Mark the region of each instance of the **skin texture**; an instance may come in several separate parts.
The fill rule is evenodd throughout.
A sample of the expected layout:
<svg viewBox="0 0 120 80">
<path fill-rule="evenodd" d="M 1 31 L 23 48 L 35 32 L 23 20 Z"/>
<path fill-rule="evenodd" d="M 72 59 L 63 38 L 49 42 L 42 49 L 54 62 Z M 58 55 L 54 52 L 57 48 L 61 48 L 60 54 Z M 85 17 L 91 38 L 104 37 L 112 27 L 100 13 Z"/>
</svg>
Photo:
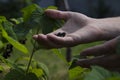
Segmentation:
<svg viewBox="0 0 120 80">
<path fill-rule="evenodd" d="M 109 69 L 118 69 L 116 68 L 120 67 L 119 58 L 120 60 L 119 55 L 115 54 L 116 48 L 120 33 L 120 17 L 112 18 L 96 19 L 88 17 L 87 16 L 80 13 L 64 11 L 52 10 L 51 11 L 50 9 L 45 11 L 45 14 L 50 17 L 56 19 L 64 19 L 66 22 L 61 28 L 53 32 L 46 35 L 42 34 L 35 34 L 33 37 L 39 44 L 44 46 L 45 49 L 59 48 L 66 47 L 72 47 L 81 44 L 97 41 L 102 41 L 107 40 L 106 42 L 100 45 L 95 46 L 87 49 L 81 52 L 80 55 L 85 57 L 88 56 L 96 56 L 95 58 L 91 59 L 86 59 L 77 61 L 76 64 L 83 67 L 89 67 L 92 65 L 99 65 Z M 65 32 L 66 34 L 66 36 L 64 37 L 60 37 L 55 35 L 60 32 Z M 103 57 L 98 57 L 101 56 Z"/>
</svg>

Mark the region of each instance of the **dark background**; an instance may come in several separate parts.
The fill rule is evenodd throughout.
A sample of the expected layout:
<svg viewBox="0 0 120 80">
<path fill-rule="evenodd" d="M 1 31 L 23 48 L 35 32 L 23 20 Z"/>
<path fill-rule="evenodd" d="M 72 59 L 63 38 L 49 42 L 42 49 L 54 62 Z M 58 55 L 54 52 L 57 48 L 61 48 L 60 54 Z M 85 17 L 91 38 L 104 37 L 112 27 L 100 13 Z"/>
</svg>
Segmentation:
<svg viewBox="0 0 120 80">
<path fill-rule="evenodd" d="M 79 12 L 87 15 L 91 17 L 98 18 L 110 17 L 115 16 L 119 16 L 120 14 L 120 0 L 68 0 L 69 10 L 76 12 Z M 64 10 L 62 6 L 63 6 L 62 4 L 64 0 L 0 0 L 0 15 L 3 15 L 7 17 L 7 18 L 16 17 L 20 17 L 21 15 L 20 10 L 24 7 L 30 4 L 35 3 L 39 4 L 42 7 L 46 7 L 52 5 L 57 5 L 58 7 L 58 4 L 62 11 L 63 10 Z"/>
</svg>

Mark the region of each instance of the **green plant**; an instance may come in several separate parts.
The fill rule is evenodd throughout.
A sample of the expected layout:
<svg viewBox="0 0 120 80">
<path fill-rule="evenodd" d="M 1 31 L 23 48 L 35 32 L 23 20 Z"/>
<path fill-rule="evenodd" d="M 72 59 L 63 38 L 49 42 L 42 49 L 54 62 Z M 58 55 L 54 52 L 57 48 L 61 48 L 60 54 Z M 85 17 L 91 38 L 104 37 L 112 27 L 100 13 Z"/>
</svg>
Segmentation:
<svg viewBox="0 0 120 80">
<path fill-rule="evenodd" d="M 1 64 L 3 63 L 4 64 L 8 66 L 9 70 L 6 74 L 3 79 L 6 80 L 14 80 L 12 79 L 21 80 L 48 80 L 49 74 L 47 67 L 43 64 L 34 60 L 33 61 L 33 56 L 35 52 L 39 49 L 37 45 L 38 43 L 32 39 L 32 35 L 35 34 L 41 33 L 46 34 L 50 32 L 51 32 L 59 27 L 63 24 L 63 22 L 62 20 L 58 20 L 52 19 L 45 15 L 44 12 L 45 9 L 41 8 L 37 5 L 35 4 L 33 4 L 29 6 L 22 9 L 23 15 L 23 17 L 17 19 L 13 18 L 9 22 L 4 16 L 0 16 L 0 51 L 1 55 L 0 56 Z M 13 62 L 9 61 L 3 58 L 8 58 L 11 54 L 12 53 L 14 48 L 23 53 L 24 53 L 24 55 L 22 58 L 18 58 Z M 30 52 L 27 47 L 23 44 L 25 44 L 27 39 L 27 36 L 30 35 L 29 37 L 29 41 L 31 41 L 32 49 Z M 26 60 L 28 65 L 26 67 L 26 63 L 24 64 L 16 63 L 22 60 L 25 60 L 24 63 Z M 51 6 L 47 8 L 52 8 L 56 9 L 56 7 L 53 7 Z M 1 65 L 1 69 L 2 71 L 4 66 L 4 65 Z M 58 50 L 52 50 L 55 52 Z M 26 56 L 28 56 L 29 57 L 23 57 Z M 32 52 L 31 53 L 31 54 L 28 53 Z M 47 21 L 47 25 L 46 23 Z M 29 56 L 30 55 L 30 58 Z"/>
</svg>

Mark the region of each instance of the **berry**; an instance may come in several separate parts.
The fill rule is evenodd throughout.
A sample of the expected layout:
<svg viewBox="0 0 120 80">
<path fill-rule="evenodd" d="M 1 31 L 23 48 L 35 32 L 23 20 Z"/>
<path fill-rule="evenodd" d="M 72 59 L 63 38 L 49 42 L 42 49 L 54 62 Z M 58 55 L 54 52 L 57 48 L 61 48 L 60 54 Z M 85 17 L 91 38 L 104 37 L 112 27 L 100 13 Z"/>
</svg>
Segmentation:
<svg viewBox="0 0 120 80">
<path fill-rule="evenodd" d="M 56 36 L 63 37 L 65 37 L 66 33 L 64 32 L 60 32 L 56 34 Z"/>
</svg>

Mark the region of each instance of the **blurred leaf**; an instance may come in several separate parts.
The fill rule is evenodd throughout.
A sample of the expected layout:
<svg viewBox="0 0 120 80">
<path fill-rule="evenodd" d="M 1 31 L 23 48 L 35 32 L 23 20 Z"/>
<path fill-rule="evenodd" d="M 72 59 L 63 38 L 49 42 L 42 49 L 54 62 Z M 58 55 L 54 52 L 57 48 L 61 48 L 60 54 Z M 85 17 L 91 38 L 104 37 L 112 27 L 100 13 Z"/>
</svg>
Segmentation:
<svg viewBox="0 0 120 80">
<path fill-rule="evenodd" d="M 11 69 L 9 73 L 6 74 L 4 80 L 39 80 L 35 74 L 33 73 L 29 73 L 25 74 L 25 71 L 19 68 L 19 69 L 18 71 L 18 67 L 17 69 Z"/>
<path fill-rule="evenodd" d="M 115 72 L 111 72 L 101 67 L 96 66 L 92 66 L 92 71 L 90 72 L 86 75 L 84 80 L 94 80 L 92 79 L 97 80 L 106 80 L 114 77 L 118 77 L 118 74 L 115 74 Z"/>
<path fill-rule="evenodd" d="M 120 73 L 118 72 L 112 72 L 112 75 L 116 77 L 117 75 L 117 77 L 120 76 Z"/>
<path fill-rule="evenodd" d="M 55 6 L 48 6 L 47 9 L 53 9 L 57 10 L 58 8 Z"/>
<path fill-rule="evenodd" d="M 4 16 L 0 16 L 0 23 L 1 23 L 7 20 L 6 19 Z"/>
<path fill-rule="evenodd" d="M 23 52 L 24 53 L 28 53 L 28 52 L 27 48 L 23 45 L 19 43 L 19 42 L 8 36 L 7 32 L 5 31 L 1 25 L 0 26 L 0 27 L 2 31 L 2 35 L 7 41 L 8 39 L 8 42 L 12 44 L 15 48 Z"/>
<path fill-rule="evenodd" d="M 47 34 L 53 31 L 55 29 L 53 28 L 57 26 L 54 25 L 54 20 L 50 18 L 45 15 L 43 15 L 42 17 L 41 15 L 41 20 L 42 32 L 43 34 Z"/>
<path fill-rule="evenodd" d="M 82 68 L 78 66 L 78 67 L 73 68 L 69 70 L 69 80 L 83 80 L 83 74 L 85 70 L 85 69 Z"/>
<path fill-rule="evenodd" d="M 52 49 L 53 53 L 55 54 L 62 60 L 66 63 L 68 63 L 65 58 L 62 54 L 60 50 L 58 49 Z"/>
<path fill-rule="evenodd" d="M 42 29 L 42 33 L 45 34 L 47 34 L 62 26 L 64 22 L 63 20 L 59 20 L 53 19 L 49 17 L 44 14 L 44 10 L 42 8 L 35 4 L 34 4 L 32 5 L 31 5 L 23 9 L 22 12 L 24 13 L 23 18 L 25 19 L 24 23 L 19 24 L 15 26 L 14 31 L 15 29 L 15 32 L 19 38 L 22 38 L 26 36 L 28 32 L 32 29 L 32 30 L 35 29 L 36 29 L 36 33 L 40 32 L 41 30 L 39 29 Z M 51 8 L 53 8 L 52 6 Z"/>
<path fill-rule="evenodd" d="M 11 19 L 9 19 L 17 24 L 21 23 L 17 20 L 18 19 L 13 18 Z"/>
<path fill-rule="evenodd" d="M 0 49 L 4 47 L 4 45 L 2 41 L 0 39 Z"/>
<path fill-rule="evenodd" d="M 29 73 L 25 75 L 27 76 L 23 77 L 25 78 L 20 80 L 39 80 L 39 78 L 33 73 Z"/>
<path fill-rule="evenodd" d="M 38 78 L 42 77 L 44 74 L 43 70 L 39 68 L 40 69 L 35 68 L 33 69 L 31 69 L 30 72 L 35 74 Z"/>
<path fill-rule="evenodd" d="M 0 64 L 0 72 L 4 71 L 3 65 L 2 67 Z"/>
<path fill-rule="evenodd" d="M 24 57 L 20 57 L 15 60 L 14 63 L 16 63 L 20 61 L 29 61 L 31 59 L 28 57 L 22 56 Z M 33 58 L 32 61 L 34 61 Z"/>
<path fill-rule="evenodd" d="M 44 73 L 48 78 L 49 76 L 49 71 L 48 67 L 44 64 L 39 62 L 37 62 L 37 66 L 35 67 L 40 68 L 44 71 Z"/>
<path fill-rule="evenodd" d="M 24 79 L 25 75 L 23 71 L 19 72 L 19 71 L 15 69 L 11 69 L 9 73 L 6 74 L 4 80 L 26 80 Z"/>
<path fill-rule="evenodd" d="M 14 27 L 14 30 L 18 38 L 18 40 L 24 39 L 28 33 L 31 28 L 29 27 L 27 27 L 29 26 L 23 23 L 21 23 L 17 25 Z"/>
<path fill-rule="evenodd" d="M 12 66 L 10 62 L 11 61 L 6 60 L 1 54 L 0 56 L 0 61 L 10 67 Z"/>
<path fill-rule="evenodd" d="M 14 24 L 18 24 L 23 23 L 23 18 L 18 18 L 16 19 L 14 18 L 9 19 L 14 22 L 16 23 Z"/>
<path fill-rule="evenodd" d="M 24 17 L 28 19 L 27 20 L 21 23 L 16 25 L 14 28 L 15 33 L 16 33 L 19 38 L 20 39 L 25 38 L 27 34 L 28 34 L 30 30 L 35 29 L 36 29 L 36 33 L 40 28 L 40 24 L 39 26 L 41 15 L 43 13 L 42 8 L 41 8 L 35 4 L 34 4 L 32 5 L 31 5 L 23 9 L 24 15 L 25 16 L 27 17 Z M 29 12 L 30 9 L 31 12 Z M 32 8 L 32 12 L 31 10 Z"/>
<path fill-rule="evenodd" d="M 14 31 L 13 30 L 13 24 L 7 21 L 4 21 L 3 24 L 2 24 L 5 30 L 9 36 L 16 40 L 17 40 L 17 37 Z"/>
<path fill-rule="evenodd" d="M 113 77 L 106 80 L 120 80 L 120 76 L 118 77 Z"/>
<path fill-rule="evenodd" d="M 32 4 L 32 5 L 26 7 L 22 9 L 24 21 L 26 22 L 31 16 L 32 12 L 35 11 L 38 6 L 36 4 Z"/>
<path fill-rule="evenodd" d="M 75 68 L 77 66 L 76 63 L 77 59 L 76 59 L 72 60 L 72 61 L 70 65 L 69 69 Z"/>
<path fill-rule="evenodd" d="M 59 20 L 48 17 L 44 12 L 44 10 L 40 7 L 36 7 L 38 8 L 34 11 L 33 12 L 31 15 L 31 17 L 28 22 L 29 27 L 32 26 L 30 27 L 39 29 L 41 28 L 42 29 L 42 33 L 45 34 L 47 34 L 62 26 L 64 23 L 64 21 L 63 20 Z M 51 8 L 57 8 L 52 6 L 51 6 Z"/>
<path fill-rule="evenodd" d="M 42 28 L 42 32 L 43 34 L 47 34 L 55 30 L 56 29 L 62 27 L 58 24 L 63 24 L 61 22 L 51 18 L 45 15 L 43 15 L 42 17 L 41 15 L 41 20 L 40 20 Z"/>
</svg>

